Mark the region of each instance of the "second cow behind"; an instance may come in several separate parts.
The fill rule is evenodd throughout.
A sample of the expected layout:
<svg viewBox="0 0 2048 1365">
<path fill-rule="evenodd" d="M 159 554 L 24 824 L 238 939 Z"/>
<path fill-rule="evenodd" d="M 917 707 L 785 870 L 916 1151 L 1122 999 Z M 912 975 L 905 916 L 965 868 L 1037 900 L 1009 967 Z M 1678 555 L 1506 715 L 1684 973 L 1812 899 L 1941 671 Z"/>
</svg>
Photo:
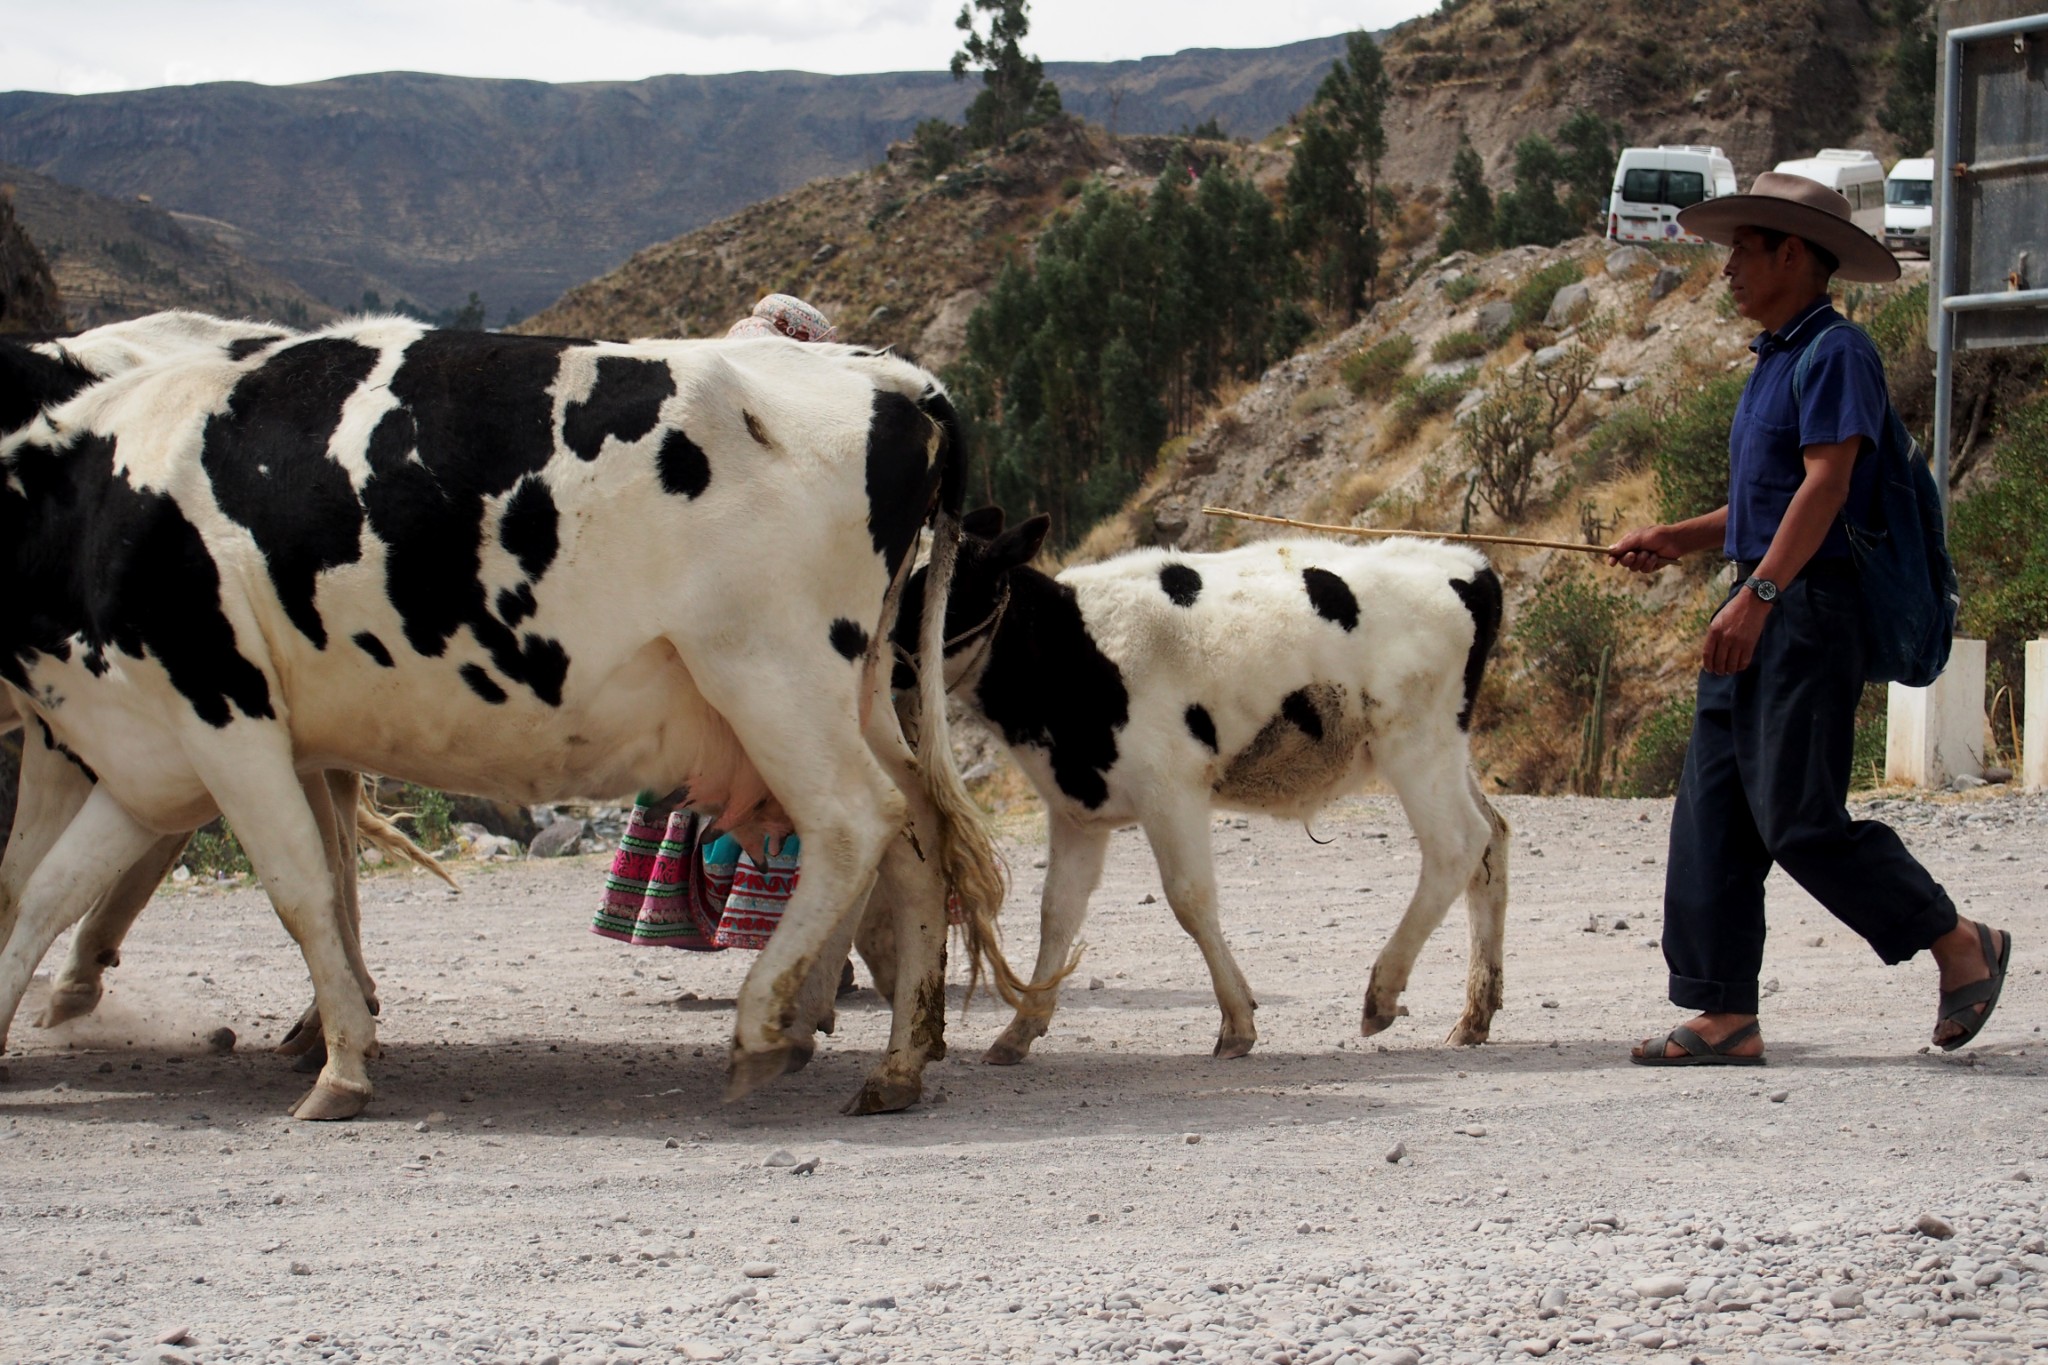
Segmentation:
<svg viewBox="0 0 2048 1365">
<path fill-rule="evenodd" d="M 1422 873 L 1403 918 L 1376 963 L 1364 999 L 1361 1030 L 1370 1036 L 1392 1024 L 1419 951 L 1463 887 L 1472 937 L 1466 1003 L 1449 1042 L 1481 1044 L 1501 1003 L 1508 830 L 1471 775 L 1466 727 L 1502 615 L 1501 583 L 1482 555 L 1435 541 L 1398 541 L 1364 547 L 1311 539 L 1271 540 L 1212 555 L 1145 550 L 1051 576 L 1030 567 L 1048 529 L 1043 516 L 1006 530 L 999 509 L 969 513 L 946 624 L 948 686 L 998 731 L 1048 807 L 1049 846 L 1035 982 L 1052 983 L 1064 970 L 1101 874 L 1111 831 L 1136 823 L 1149 838 L 1175 918 L 1202 948 L 1223 1016 L 1214 1055 L 1241 1057 L 1255 1044 L 1254 999 L 1220 932 L 1209 821 L 1217 806 L 1306 820 L 1333 799 L 1378 777 L 1397 792 L 1423 851 Z M 986 1057 L 998 1065 L 1020 1062 L 1051 1022 L 1057 987 L 1030 994 Z M 901 619 L 919 619 L 922 575 L 908 589 Z M 897 664 L 897 687 L 914 682 L 908 663 Z M 915 643 L 899 627 L 899 659 Z"/>
</svg>

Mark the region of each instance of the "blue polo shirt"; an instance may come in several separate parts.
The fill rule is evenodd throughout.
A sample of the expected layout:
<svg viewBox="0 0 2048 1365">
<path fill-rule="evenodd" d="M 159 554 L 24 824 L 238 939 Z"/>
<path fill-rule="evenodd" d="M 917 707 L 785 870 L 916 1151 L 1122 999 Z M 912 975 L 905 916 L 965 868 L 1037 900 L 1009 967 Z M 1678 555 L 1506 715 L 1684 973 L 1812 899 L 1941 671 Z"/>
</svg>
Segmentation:
<svg viewBox="0 0 2048 1365">
<path fill-rule="evenodd" d="M 1727 558 L 1750 563 L 1764 558 L 1793 496 L 1805 478 L 1804 447 L 1842 442 L 1855 435 L 1865 438 L 1854 467 L 1846 512 L 1859 520 L 1870 503 L 1876 461 L 1864 458 L 1880 438 L 1889 402 L 1882 362 L 1872 341 L 1855 327 L 1837 327 L 1821 340 L 1804 386 L 1803 402 L 1795 404 L 1792 381 L 1798 359 L 1814 336 L 1842 318 L 1824 295 L 1776 332 L 1761 333 L 1750 346 L 1757 359 L 1731 425 L 1729 510 L 1724 548 Z M 1817 551 L 1814 559 L 1846 558 L 1851 552 L 1839 518 Z"/>
</svg>

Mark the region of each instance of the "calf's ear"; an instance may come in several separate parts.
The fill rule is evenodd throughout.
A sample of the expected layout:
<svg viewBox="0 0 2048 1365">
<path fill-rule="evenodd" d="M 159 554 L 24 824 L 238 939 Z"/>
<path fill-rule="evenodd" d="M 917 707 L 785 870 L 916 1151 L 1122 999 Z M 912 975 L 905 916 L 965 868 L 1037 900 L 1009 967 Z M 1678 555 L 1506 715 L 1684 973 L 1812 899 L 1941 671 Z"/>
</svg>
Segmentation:
<svg viewBox="0 0 2048 1365">
<path fill-rule="evenodd" d="M 1050 518 L 1043 513 L 1030 518 L 996 538 L 988 553 L 987 562 L 999 569 L 1013 568 L 1029 563 L 1038 553 L 1049 530 Z"/>
<path fill-rule="evenodd" d="M 963 517 L 962 526 L 965 533 L 986 540 L 993 540 L 1003 532 L 1005 523 L 1005 514 L 999 506 L 989 506 L 967 512 Z"/>
</svg>

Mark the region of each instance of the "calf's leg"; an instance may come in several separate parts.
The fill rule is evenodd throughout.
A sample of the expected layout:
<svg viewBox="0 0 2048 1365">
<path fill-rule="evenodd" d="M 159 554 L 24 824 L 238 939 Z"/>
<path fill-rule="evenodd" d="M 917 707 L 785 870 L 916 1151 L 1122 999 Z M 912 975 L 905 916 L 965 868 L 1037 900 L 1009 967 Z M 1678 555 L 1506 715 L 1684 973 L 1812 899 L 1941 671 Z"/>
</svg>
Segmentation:
<svg viewBox="0 0 2048 1365">
<path fill-rule="evenodd" d="M 1155 808 L 1143 825 L 1161 872 L 1167 899 L 1179 923 L 1201 948 L 1223 1017 L 1213 1055 L 1224 1059 L 1243 1057 L 1251 1051 L 1257 1038 L 1253 1016 L 1257 1006 L 1244 976 L 1226 945 L 1220 926 L 1208 806 L 1203 802 L 1179 801 Z"/>
<path fill-rule="evenodd" d="M 1394 786 L 1422 850 L 1423 863 L 1418 885 L 1399 924 L 1373 966 L 1362 1009 L 1361 1032 L 1368 1037 L 1385 1029 L 1407 1010 L 1399 1002 L 1421 949 L 1441 922 L 1456 893 L 1469 882 L 1495 831 L 1473 796 L 1463 736 L 1453 730 L 1451 739 L 1440 736 L 1406 736 L 1407 742 L 1382 742 L 1379 753 L 1381 774 Z M 1498 990 L 1498 968 L 1494 969 L 1494 992 Z M 1483 930 L 1474 924 L 1475 942 Z"/>
<path fill-rule="evenodd" d="M 37 965 L 58 935 L 77 921 L 116 884 L 130 867 L 144 858 L 162 836 L 140 824 L 100 788 L 92 788 L 79 810 L 49 845 L 21 887 L 15 923 L 0 956 L 0 1050 L 4 1050 L 7 1033 Z"/>
<path fill-rule="evenodd" d="M 1478 1045 L 1488 1040 L 1492 1016 L 1503 1004 L 1503 953 L 1508 885 L 1509 828 L 1503 817 L 1486 801 L 1475 779 L 1468 776 L 1470 796 L 1489 826 L 1488 842 L 1468 882 L 1465 895 L 1471 936 L 1466 1009 L 1446 1040 L 1453 1045 Z"/>
<path fill-rule="evenodd" d="M 1110 833 L 1108 828 L 1072 821 L 1053 811 L 1048 818 L 1049 847 L 1046 879 L 1041 897 L 1040 942 L 1032 979 L 1034 983 L 1053 982 L 1067 966 L 1075 942 L 1084 923 L 1092 894 L 1101 881 Z M 992 1065 L 1014 1065 L 1024 1061 L 1034 1041 L 1046 1033 L 1057 1005 L 1058 987 L 1054 986 L 1025 995 L 1009 1024 L 988 1049 L 983 1060 Z"/>
<path fill-rule="evenodd" d="M 922 1098 L 922 1075 L 929 1062 L 945 1056 L 946 890 L 936 865 L 922 857 L 906 838 L 897 837 L 883 854 L 872 900 L 891 921 L 892 973 L 889 984 L 893 1010 L 887 1052 L 843 1111 L 851 1116 L 904 1110 Z"/>
</svg>

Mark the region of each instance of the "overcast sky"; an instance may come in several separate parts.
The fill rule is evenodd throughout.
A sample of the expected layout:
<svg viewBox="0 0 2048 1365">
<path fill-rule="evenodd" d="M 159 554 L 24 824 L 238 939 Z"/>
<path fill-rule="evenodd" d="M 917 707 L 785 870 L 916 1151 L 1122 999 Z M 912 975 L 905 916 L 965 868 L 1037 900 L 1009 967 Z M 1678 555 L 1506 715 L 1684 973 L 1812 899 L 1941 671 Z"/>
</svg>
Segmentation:
<svg viewBox="0 0 2048 1365">
<path fill-rule="evenodd" d="M 781 68 L 840 73 L 943 69 L 957 44 L 958 0 L 0 0 L 0 81 L 6 88 L 81 93 L 222 80 L 286 84 L 354 73 L 401 70 L 561 81 L 632 79 L 667 73 L 703 74 Z M 1108 60 L 1165 54 L 1191 47 L 1262 48 L 1362 27 L 1377 30 L 1436 8 L 1433 0 L 1034 0 L 1028 49 L 1049 60 Z"/>
</svg>

